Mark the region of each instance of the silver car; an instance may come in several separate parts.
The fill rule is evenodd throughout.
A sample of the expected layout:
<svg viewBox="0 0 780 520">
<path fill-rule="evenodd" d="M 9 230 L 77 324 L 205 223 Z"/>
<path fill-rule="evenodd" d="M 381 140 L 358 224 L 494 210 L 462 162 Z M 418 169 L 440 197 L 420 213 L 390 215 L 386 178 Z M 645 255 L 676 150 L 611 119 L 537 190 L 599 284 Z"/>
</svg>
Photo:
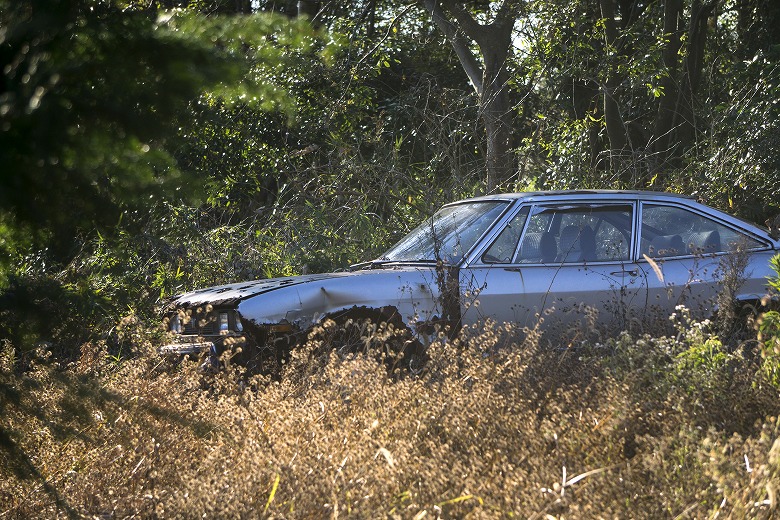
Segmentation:
<svg viewBox="0 0 780 520">
<path fill-rule="evenodd" d="M 737 302 L 756 303 L 766 296 L 771 257 L 778 252 L 780 244 L 767 230 L 696 202 L 690 197 L 657 192 L 584 190 L 576 191 L 514 193 L 473 198 L 447 204 L 379 258 L 352 266 L 349 271 L 244 282 L 198 290 L 176 297 L 166 310 L 165 326 L 173 335 L 173 341 L 160 349 L 161 353 L 177 355 L 208 351 L 216 355 L 229 346 L 250 357 L 264 351 L 283 352 L 322 323 L 390 323 L 407 334 L 406 344 L 420 349 L 438 329 L 455 332 L 465 325 L 514 323 L 518 331 L 530 328 L 575 332 L 572 340 L 584 331 L 636 329 L 665 322 L 678 305 L 685 305 L 702 318 L 716 310 L 716 296 L 727 284 Z"/>
</svg>

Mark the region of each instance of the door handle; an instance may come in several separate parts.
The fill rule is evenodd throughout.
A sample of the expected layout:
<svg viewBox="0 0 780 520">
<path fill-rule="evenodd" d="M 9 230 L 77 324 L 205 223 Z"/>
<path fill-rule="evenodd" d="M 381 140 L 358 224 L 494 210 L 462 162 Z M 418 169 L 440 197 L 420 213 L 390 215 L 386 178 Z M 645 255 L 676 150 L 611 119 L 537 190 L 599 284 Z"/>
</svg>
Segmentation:
<svg viewBox="0 0 780 520">
<path fill-rule="evenodd" d="M 639 275 L 638 268 L 634 268 L 633 270 L 624 270 L 611 272 L 610 274 L 614 276 L 622 275 L 627 274 L 630 276 L 635 277 Z"/>
</svg>

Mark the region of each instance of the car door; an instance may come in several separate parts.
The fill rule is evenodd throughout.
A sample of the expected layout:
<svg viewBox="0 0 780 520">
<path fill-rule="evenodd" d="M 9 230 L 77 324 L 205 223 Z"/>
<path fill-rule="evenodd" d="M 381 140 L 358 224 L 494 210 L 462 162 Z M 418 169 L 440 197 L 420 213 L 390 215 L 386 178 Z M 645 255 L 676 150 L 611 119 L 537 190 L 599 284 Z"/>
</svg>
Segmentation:
<svg viewBox="0 0 780 520">
<path fill-rule="evenodd" d="M 471 324 L 489 319 L 517 324 L 521 327 L 533 328 L 539 325 L 546 331 L 557 331 L 573 341 L 597 329 L 627 329 L 646 303 L 645 276 L 632 257 L 635 204 L 631 203 L 600 203 L 527 204 L 513 217 L 470 267 L 461 269 L 462 314 L 464 323 Z"/>
<path fill-rule="evenodd" d="M 683 305 L 691 310 L 692 315 L 698 318 L 709 317 L 713 311 L 717 294 L 721 289 L 724 274 L 729 264 L 729 257 L 738 250 L 747 251 L 766 248 L 766 245 L 735 228 L 720 222 L 710 216 L 676 204 L 643 202 L 641 210 L 641 225 L 639 247 L 640 266 L 647 276 L 648 298 L 647 325 L 653 325 L 653 319 L 668 324 L 668 318 L 678 305 Z"/>
</svg>

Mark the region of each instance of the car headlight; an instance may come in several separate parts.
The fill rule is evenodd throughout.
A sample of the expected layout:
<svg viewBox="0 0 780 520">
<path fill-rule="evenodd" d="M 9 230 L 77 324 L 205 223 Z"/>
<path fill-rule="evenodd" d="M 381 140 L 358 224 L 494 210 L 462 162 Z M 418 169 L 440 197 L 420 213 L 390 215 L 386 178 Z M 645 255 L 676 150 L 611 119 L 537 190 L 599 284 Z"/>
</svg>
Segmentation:
<svg viewBox="0 0 780 520">
<path fill-rule="evenodd" d="M 170 322 L 170 331 L 176 334 L 182 334 L 182 328 L 181 318 L 177 312 L 172 318 Z"/>
<path fill-rule="evenodd" d="M 220 312 L 219 315 L 219 331 L 221 332 L 225 332 L 229 330 L 229 322 L 228 313 L 226 312 Z"/>
</svg>

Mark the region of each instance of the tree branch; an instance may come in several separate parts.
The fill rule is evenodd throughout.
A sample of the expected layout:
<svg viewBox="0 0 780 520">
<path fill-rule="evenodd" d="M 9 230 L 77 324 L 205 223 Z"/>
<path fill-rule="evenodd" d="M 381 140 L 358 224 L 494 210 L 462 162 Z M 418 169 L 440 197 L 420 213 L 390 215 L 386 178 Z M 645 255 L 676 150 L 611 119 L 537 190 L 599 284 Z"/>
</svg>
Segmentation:
<svg viewBox="0 0 780 520">
<path fill-rule="evenodd" d="M 452 0 L 443 0 L 442 3 L 446 10 L 450 12 L 463 29 L 464 33 L 475 41 L 478 45 L 482 46 L 482 42 L 480 41 L 480 37 L 483 32 L 483 26 L 478 23 L 465 9 L 462 5 Z"/>
<path fill-rule="evenodd" d="M 495 23 L 502 26 L 506 24 L 513 26 L 517 18 L 514 14 L 514 10 L 521 4 L 518 0 L 507 0 L 499 7 L 494 24 Z"/>
<path fill-rule="evenodd" d="M 483 69 L 479 61 L 474 55 L 462 33 L 456 28 L 448 18 L 437 0 L 423 0 L 425 8 L 430 12 L 433 20 L 437 27 L 441 30 L 452 45 L 461 64 L 477 94 L 481 96 L 483 92 Z"/>
<path fill-rule="evenodd" d="M 398 20 L 402 18 L 413 6 L 408 6 L 399 14 L 391 21 L 385 34 L 374 46 L 372 49 L 367 52 L 360 58 L 354 68 L 356 68 L 363 63 L 366 59 L 374 54 L 377 50 L 387 39 L 390 35 L 394 26 Z"/>
</svg>

